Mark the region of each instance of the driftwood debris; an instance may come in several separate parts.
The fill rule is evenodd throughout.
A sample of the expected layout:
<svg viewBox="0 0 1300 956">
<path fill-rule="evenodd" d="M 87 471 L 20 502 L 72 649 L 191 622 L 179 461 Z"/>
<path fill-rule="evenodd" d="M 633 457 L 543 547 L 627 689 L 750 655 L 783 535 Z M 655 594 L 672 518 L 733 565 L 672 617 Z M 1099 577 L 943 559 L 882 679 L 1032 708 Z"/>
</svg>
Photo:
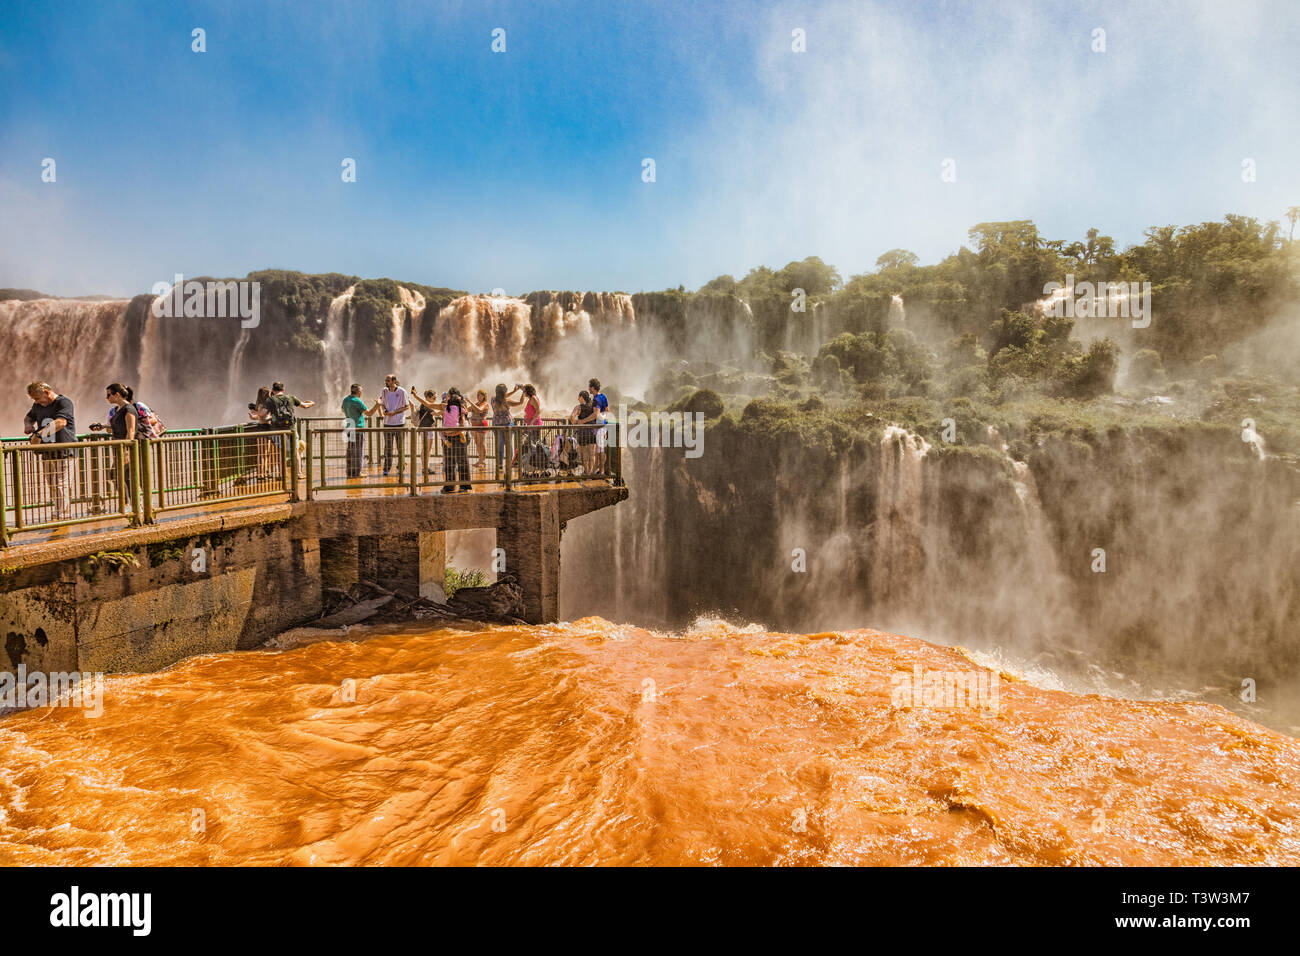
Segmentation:
<svg viewBox="0 0 1300 956">
<path fill-rule="evenodd" d="M 328 588 L 323 590 L 323 602 L 327 611 L 325 616 L 309 625 L 313 628 L 339 628 L 361 623 L 396 623 L 414 620 L 465 621 L 522 624 L 521 616 L 524 612 L 523 593 L 516 576 L 505 571 L 496 583 L 482 587 L 461 588 L 445 603 L 400 591 L 391 591 L 373 582 L 361 581 L 346 589 Z"/>
</svg>

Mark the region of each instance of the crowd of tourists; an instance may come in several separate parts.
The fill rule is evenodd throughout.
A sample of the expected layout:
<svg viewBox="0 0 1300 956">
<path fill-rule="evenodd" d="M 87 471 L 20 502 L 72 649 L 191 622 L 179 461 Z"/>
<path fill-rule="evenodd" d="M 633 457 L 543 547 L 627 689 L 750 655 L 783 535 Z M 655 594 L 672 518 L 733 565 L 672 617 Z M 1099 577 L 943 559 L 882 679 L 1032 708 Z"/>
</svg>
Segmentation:
<svg viewBox="0 0 1300 956">
<path fill-rule="evenodd" d="M 390 476 L 396 466 L 401 478 L 405 430 L 411 427 L 427 431 L 420 435 L 419 473 L 434 474 L 434 467 L 430 460 L 435 441 L 441 443 L 445 494 L 471 490 L 472 474 L 488 472 L 489 461 L 495 458 L 497 474 L 501 472 L 508 444 L 498 429 L 517 426 L 523 430 L 509 467 L 539 461 L 535 447 L 541 445 L 542 401 L 533 384 L 496 385 L 491 394 L 484 388 L 474 389 L 472 398 L 453 385 L 440 393 L 437 389 L 402 386 L 396 374 L 389 374 L 378 397 L 368 405 L 362 384 L 352 383 L 349 395 L 342 400 L 341 410 L 347 422 L 346 473 L 349 479 L 362 477 L 365 445 L 359 432 L 366 427 L 367 417 L 376 417 L 382 436 L 382 477 Z M 577 429 L 577 436 L 557 434 L 552 441 L 562 446 L 547 453 L 547 463 L 555 463 L 572 443 L 584 475 L 604 474 L 608 467 L 605 449 L 609 399 L 601 392 L 599 380 L 592 377 L 569 416 L 569 423 L 591 427 Z M 520 420 L 516 422 L 515 410 L 521 410 Z"/>
<path fill-rule="evenodd" d="M 577 429 L 553 430 L 548 443 L 543 438 L 542 400 L 533 384 L 496 385 L 491 393 L 480 387 L 470 397 L 453 385 L 442 391 L 405 387 L 390 373 L 374 403 L 366 403 L 362 384 L 352 384 L 340 407 L 346 426 L 346 475 L 350 480 L 362 477 L 366 444 L 361 433 L 370 417 L 376 418 L 382 434 L 380 462 L 383 478 L 392 475 L 396 463 L 400 481 L 405 452 L 404 437 L 408 428 L 420 429 L 420 474 L 432 475 L 435 441 L 441 444 L 445 493 L 471 490 L 472 474 L 486 474 L 493 458 L 497 478 L 505 466 L 539 473 L 550 467 L 557 473 L 591 476 L 608 474 L 608 400 L 595 377 L 580 392 L 566 421 Z M 69 517 L 73 500 L 75 444 L 78 440 L 73 400 L 42 381 L 30 383 L 26 389 L 33 403 L 23 422 L 30 444 L 51 446 L 36 453 L 41 481 L 52 504 L 55 521 Z M 259 389 L 255 401 L 248 403 L 246 432 L 271 432 L 257 442 L 254 479 L 279 479 L 284 453 L 283 433 L 295 431 L 297 409 L 312 408 L 315 402 L 287 394 L 283 381 Z M 118 381 L 105 386 L 106 420 L 90 423 L 89 430 L 116 440 L 160 438 L 166 427 L 153 410 L 135 397 L 133 388 Z M 504 461 L 509 445 L 498 429 L 520 428 L 508 466 Z M 109 479 L 116 484 L 129 480 L 128 474 L 118 474 L 110 468 Z M 287 452 L 301 456 L 305 449 L 292 446 Z"/>
</svg>

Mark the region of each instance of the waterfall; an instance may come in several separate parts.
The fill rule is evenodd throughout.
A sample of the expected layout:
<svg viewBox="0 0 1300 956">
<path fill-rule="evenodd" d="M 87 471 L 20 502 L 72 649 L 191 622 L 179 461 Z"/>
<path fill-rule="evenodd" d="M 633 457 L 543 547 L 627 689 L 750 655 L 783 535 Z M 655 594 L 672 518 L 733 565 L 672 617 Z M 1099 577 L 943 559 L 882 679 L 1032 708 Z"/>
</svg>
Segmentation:
<svg viewBox="0 0 1300 956">
<path fill-rule="evenodd" d="M 109 381 L 129 379 L 138 366 L 126 367 L 124 322 L 129 300 L 90 301 L 46 298 L 42 299 L 0 301 L 0 329 L 4 329 L 6 364 L 19 389 L 31 381 L 44 380 L 58 391 L 71 397 L 75 404 L 91 401 L 102 402 L 103 388 Z"/>
<path fill-rule="evenodd" d="M 410 319 L 410 346 L 417 351 L 421 346 L 420 323 L 427 304 L 423 295 L 417 292 L 413 293 L 405 287 L 398 286 L 400 303 L 392 308 L 391 354 L 392 356 L 391 369 L 395 371 L 403 359 L 410 359 L 405 353 L 406 336 L 405 338 L 406 320 Z"/>
<path fill-rule="evenodd" d="M 889 309 L 889 328 L 900 328 L 905 326 L 906 322 L 906 314 L 903 300 L 900 295 L 894 294 L 891 298 Z"/>
<path fill-rule="evenodd" d="M 1053 313 L 1065 300 L 1073 297 L 1074 290 L 1072 286 L 1057 289 L 1035 301 L 1032 306 L 1032 312 L 1038 319 Z M 1028 307 L 1021 311 L 1029 311 Z"/>
<path fill-rule="evenodd" d="M 837 493 L 838 493 L 838 502 L 837 513 L 839 528 L 848 529 L 848 501 L 849 467 L 848 454 L 843 454 L 840 459 Z"/>
<path fill-rule="evenodd" d="M 826 303 L 818 302 L 813 307 L 811 318 L 811 342 L 809 343 L 808 354 L 815 356 L 823 343 L 829 339 L 829 307 Z"/>
<path fill-rule="evenodd" d="M 166 374 L 166 367 L 164 351 L 164 334 L 163 323 L 167 320 L 154 315 L 152 305 L 147 310 L 137 378 L 139 382 L 133 387 L 142 396 L 151 396 L 155 404 L 161 395 Z"/>
<path fill-rule="evenodd" d="M 243 411 L 247 403 L 241 400 L 244 355 L 252 333 L 251 328 L 241 328 L 240 335 L 232 351 L 226 402 L 226 419 L 232 423 L 242 422 L 247 418 Z"/>
<path fill-rule="evenodd" d="M 921 546 L 922 504 L 922 462 L 930 447 L 924 439 L 899 426 L 891 424 L 886 428 L 880 443 L 880 462 L 878 474 L 871 582 L 873 596 L 879 607 L 907 597 L 923 562 L 923 550 Z"/>
<path fill-rule="evenodd" d="M 435 348 L 441 354 L 458 360 L 467 360 L 480 364 L 512 369 L 523 366 L 523 353 L 532 333 L 531 309 L 522 299 L 504 296 L 476 296 L 458 297 L 439 311 L 434 328 Z"/>
<path fill-rule="evenodd" d="M 325 403 L 332 405 L 341 400 L 341 396 L 347 395 L 352 380 L 352 352 L 355 340 L 355 330 L 348 320 L 348 306 L 355 289 L 354 285 L 332 300 L 327 313 L 325 336 L 323 340 Z"/>
<path fill-rule="evenodd" d="M 1252 449 L 1260 461 L 1264 461 L 1268 457 L 1266 452 L 1264 440 L 1252 426 L 1244 429 L 1242 435 L 1243 441 L 1250 445 Z"/>
</svg>

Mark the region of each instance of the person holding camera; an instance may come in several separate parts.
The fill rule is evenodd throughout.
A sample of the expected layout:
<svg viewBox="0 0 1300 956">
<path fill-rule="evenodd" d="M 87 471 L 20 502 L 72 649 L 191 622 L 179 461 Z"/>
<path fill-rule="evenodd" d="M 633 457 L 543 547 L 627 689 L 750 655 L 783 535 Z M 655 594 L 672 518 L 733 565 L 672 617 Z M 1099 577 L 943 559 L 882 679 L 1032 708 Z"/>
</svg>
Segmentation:
<svg viewBox="0 0 1300 956">
<path fill-rule="evenodd" d="M 445 394 L 442 402 L 437 401 L 436 389 L 426 388 L 422 398 L 418 389 L 413 387 L 409 396 L 420 406 L 417 412 L 416 427 L 422 431 L 422 474 L 434 474 L 429 460 L 431 455 L 433 432 L 431 431 L 436 425 L 435 413 L 444 412 L 446 400 Z"/>
</svg>

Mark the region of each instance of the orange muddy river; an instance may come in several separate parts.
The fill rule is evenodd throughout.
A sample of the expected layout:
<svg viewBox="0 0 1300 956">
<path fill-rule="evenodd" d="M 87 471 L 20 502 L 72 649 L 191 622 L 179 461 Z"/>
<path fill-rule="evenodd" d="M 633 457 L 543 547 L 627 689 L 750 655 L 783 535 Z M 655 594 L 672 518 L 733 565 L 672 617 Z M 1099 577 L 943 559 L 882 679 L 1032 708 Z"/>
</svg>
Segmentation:
<svg viewBox="0 0 1300 956">
<path fill-rule="evenodd" d="M 590 618 L 566 625 L 430 631 L 419 624 L 291 648 L 195 658 L 159 674 L 108 678 L 98 719 L 70 707 L 33 710 L 0 717 L 0 863 L 29 864 L 1300 864 L 1300 743 L 1207 704 L 1143 703 L 1039 689 L 1003 671 L 997 683 L 964 652 L 869 630 L 811 635 L 776 634 L 704 621 L 685 634 L 657 634 Z M 922 692 L 926 674 L 980 676 L 983 706 Z"/>
</svg>

